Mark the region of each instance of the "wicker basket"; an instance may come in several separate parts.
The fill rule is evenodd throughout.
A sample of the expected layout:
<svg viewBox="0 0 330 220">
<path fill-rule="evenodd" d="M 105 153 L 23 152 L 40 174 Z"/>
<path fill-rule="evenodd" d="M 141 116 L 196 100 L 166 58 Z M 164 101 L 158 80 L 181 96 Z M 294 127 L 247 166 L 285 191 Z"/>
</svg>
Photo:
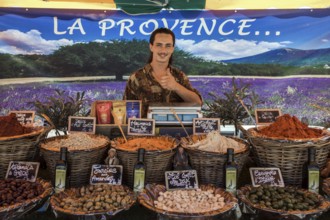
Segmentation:
<svg viewBox="0 0 330 220">
<path fill-rule="evenodd" d="M 159 138 L 166 139 L 169 141 L 173 142 L 173 146 L 171 149 L 162 151 L 158 150 L 152 151 L 146 149 L 144 157 L 144 162 L 146 166 L 146 183 L 158 183 L 165 184 L 165 171 L 171 170 L 172 166 L 172 160 L 174 153 L 175 155 L 177 145 L 175 143 L 175 139 L 171 137 L 163 136 L 157 137 L 145 137 L 148 138 Z M 134 166 L 137 161 L 138 156 L 136 151 L 130 151 L 124 150 L 114 147 L 116 149 L 118 158 L 123 166 L 123 183 L 128 186 L 133 188 L 133 174 Z M 123 143 L 126 141 L 122 138 L 116 138 L 113 142 Z M 143 143 L 141 143 L 141 147 L 143 147 Z M 127 139 L 129 140 L 134 137 Z"/>
<path fill-rule="evenodd" d="M 91 170 L 93 164 L 103 164 L 106 153 L 109 146 L 109 140 L 107 137 L 100 135 L 94 135 L 90 134 L 90 136 L 101 136 L 107 140 L 107 143 L 99 146 L 97 146 L 88 150 L 69 150 L 67 155 L 70 177 L 70 187 L 78 187 L 89 183 L 90 176 Z M 58 151 L 51 150 L 44 148 L 44 144 L 58 140 L 67 138 L 67 136 L 57 136 L 55 137 L 49 138 L 43 141 L 40 146 L 40 151 L 42 156 L 46 162 L 47 167 L 47 171 L 49 172 L 52 183 L 54 183 L 55 171 L 55 166 L 60 157 L 60 152 Z"/>
<path fill-rule="evenodd" d="M 42 137 L 46 135 L 49 130 L 43 127 L 36 127 L 33 132 L 21 135 L 14 136 L 8 137 L 1 137 L 0 140 L 0 177 L 2 180 L 5 176 L 10 161 L 31 161 L 35 155 L 37 148 L 37 144 Z"/>
<path fill-rule="evenodd" d="M 73 188 L 67 189 L 63 192 L 54 194 L 51 198 L 50 203 L 52 209 L 56 216 L 62 219 L 76 219 L 80 220 L 85 219 L 87 220 L 96 219 L 110 219 L 118 213 L 125 210 L 130 210 L 131 206 L 135 204 L 136 200 L 136 197 L 132 190 L 128 187 L 123 185 L 117 186 L 113 185 L 114 188 L 123 187 L 124 190 L 130 198 L 130 202 L 124 205 L 120 205 L 120 206 L 115 208 L 111 208 L 106 211 L 98 211 L 94 210 L 92 211 L 70 210 L 69 207 L 63 208 L 60 205 L 63 199 L 68 198 L 72 198 L 72 196 L 77 199 L 77 197 L 80 193 L 80 188 Z M 88 201 L 92 201 L 90 200 L 94 198 L 89 198 Z M 99 191 L 99 195 L 103 194 Z M 89 187 L 90 185 L 85 186 Z M 106 195 L 110 196 L 109 194 Z"/>
<path fill-rule="evenodd" d="M 254 204 L 249 200 L 247 196 L 253 186 L 248 185 L 248 186 L 241 187 L 238 191 L 238 196 L 240 204 L 244 207 L 240 208 L 256 215 L 261 219 L 275 219 L 273 220 L 282 219 L 315 219 L 323 213 L 328 211 L 330 207 L 330 202 L 326 200 L 323 196 L 308 191 L 304 189 L 298 189 L 296 187 L 288 186 L 285 187 L 290 187 L 296 190 L 302 191 L 308 194 L 315 194 L 320 201 L 319 206 L 313 209 L 309 210 L 291 210 L 293 211 L 285 210 L 278 210 L 266 207 L 262 207 L 258 204 Z"/>
<path fill-rule="evenodd" d="M 43 205 L 49 198 L 53 193 L 53 188 L 50 182 L 39 178 L 37 178 L 36 182 L 40 183 L 43 187 L 45 189 L 43 193 L 40 195 L 34 198 L 27 200 L 23 201 L 23 202 L 4 207 L 0 207 L 0 219 L 2 220 L 6 220 L 17 219 L 22 217 L 28 213 L 32 212 L 43 206 Z"/>
<path fill-rule="evenodd" d="M 139 203 L 145 207 L 159 214 L 164 216 L 164 219 L 169 219 L 167 218 L 174 219 L 209 219 L 213 217 L 219 218 L 221 215 L 221 219 L 231 219 L 230 217 L 231 211 L 233 211 L 237 204 L 237 200 L 231 193 L 227 192 L 220 188 L 218 188 L 212 185 L 200 185 L 200 189 L 204 191 L 208 190 L 212 190 L 216 194 L 218 194 L 224 197 L 225 205 L 220 209 L 202 213 L 188 213 L 172 212 L 157 208 L 154 206 L 154 202 L 158 197 L 160 192 L 165 192 L 167 188 L 163 185 L 152 184 L 148 184 L 144 190 L 139 194 L 138 199 Z"/>
<path fill-rule="evenodd" d="M 255 157 L 256 162 L 258 166 L 267 167 L 276 167 L 280 168 L 285 184 L 290 185 L 297 185 L 301 186 L 302 182 L 303 171 L 303 167 L 304 163 L 308 160 L 308 148 L 313 146 L 316 150 L 316 161 L 321 169 L 326 165 L 327 160 L 330 150 L 330 136 L 326 136 L 322 138 L 311 140 L 301 140 L 297 141 L 289 140 L 283 140 L 279 139 L 271 138 L 260 137 L 255 135 L 255 128 L 251 128 L 244 132 L 246 136 L 252 147 L 253 153 Z"/>
<path fill-rule="evenodd" d="M 214 152 L 203 151 L 198 149 L 194 149 L 186 147 L 184 143 L 190 142 L 186 138 L 182 138 L 182 145 L 189 156 L 189 161 L 192 168 L 196 170 L 198 175 L 200 185 L 201 184 L 212 184 L 219 187 L 224 187 L 225 182 L 224 181 L 224 165 L 227 160 L 227 154 L 220 153 Z M 246 142 L 239 138 L 233 137 L 227 137 L 233 139 L 245 145 L 245 148 L 239 152 L 235 152 L 234 158 L 236 163 L 238 164 L 238 179 L 244 166 L 247 161 L 249 155 L 250 149 Z M 193 134 L 191 137 L 194 139 L 200 140 L 204 139 L 207 135 L 199 135 L 195 138 Z"/>
<path fill-rule="evenodd" d="M 323 180 L 322 186 L 322 190 L 325 194 L 325 196 L 329 201 L 330 199 L 330 177 L 326 178 Z"/>
</svg>

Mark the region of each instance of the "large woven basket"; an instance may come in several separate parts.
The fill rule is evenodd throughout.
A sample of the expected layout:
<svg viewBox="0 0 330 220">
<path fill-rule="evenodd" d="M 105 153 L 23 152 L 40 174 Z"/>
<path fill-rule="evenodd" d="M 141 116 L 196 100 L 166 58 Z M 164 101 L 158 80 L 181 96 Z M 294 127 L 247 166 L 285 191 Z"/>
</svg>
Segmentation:
<svg viewBox="0 0 330 220">
<path fill-rule="evenodd" d="M 250 214 L 254 214 L 261 219 L 273 220 L 282 219 L 302 220 L 302 219 L 306 220 L 315 219 L 319 216 L 328 211 L 330 207 L 330 202 L 325 199 L 324 197 L 319 194 L 313 193 L 303 189 L 291 186 L 285 186 L 297 190 L 302 191 L 307 194 L 315 194 L 319 200 L 319 204 L 317 207 L 310 210 L 291 210 L 275 209 L 263 206 L 263 207 L 259 204 L 254 204 L 249 200 L 248 195 L 251 190 L 252 186 L 249 185 L 242 187 L 238 190 L 238 197 L 242 208 L 240 208 Z"/>
<path fill-rule="evenodd" d="M 97 146 L 87 150 L 69 150 L 67 155 L 70 177 L 70 182 L 69 180 L 70 187 L 78 187 L 89 183 L 92 165 L 95 164 L 103 164 L 106 153 L 109 146 L 109 140 L 106 136 L 90 134 L 90 136 L 101 136 L 107 140 L 107 143 L 103 145 Z M 56 163 L 60 158 L 60 152 L 48 149 L 43 147 L 45 143 L 46 144 L 60 139 L 64 139 L 69 136 L 57 136 L 55 137 L 49 138 L 43 141 L 40 145 L 40 152 L 46 163 L 47 167 L 47 171 L 49 172 L 52 183 L 54 183 L 55 171 L 55 167 Z"/>
<path fill-rule="evenodd" d="M 34 211 L 38 209 L 43 206 L 43 205 L 49 198 L 53 193 L 53 188 L 50 182 L 39 178 L 37 178 L 36 182 L 41 184 L 44 188 L 44 192 L 38 196 L 35 197 L 31 199 L 25 200 L 20 203 L 18 203 L 4 207 L 0 207 L 0 219 L 3 220 L 9 220 L 21 218 L 25 215 Z"/>
<path fill-rule="evenodd" d="M 158 137 L 145 137 L 148 138 L 164 138 L 169 140 L 167 141 L 173 142 L 173 147 L 168 150 L 153 150 L 155 151 L 147 150 L 145 151 L 144 160 L 146 167 L 146 183 L 160 183 L 165 184 L 165 171 L 172 170 L 172 160 L 174 153 L 175 155 L 177 145 L 174 138 L 166 136 L 160 136 Z M 118 159 L 120 160 L 120 164 L 123 165 L 123 180 L 124 184 L 130 187 L 133 187 L 133 174 L 134 166 L 137 161 L 137 151 L 133 151 L 123 150 L 116 147 Z M 116 138 L 113 142 L 123 143 L 126 141 L 122 138 Z M 141 143 L 141 148 L 143 148 L 143 143 Z M 133 139 L 132 137 L 127 140 Z"/>
<path fill-rule="evenodd" d="M 255 157 L 256 162 L 258 166 L 267 167 L 275 167 L 280 168 L 285 184 L 290 185 L 302 185 L 303 167 L 304 163 L 308 160 L 308 148 L 313 147 L 316 149 L 316 161 L 321 169 L 326 165 L 327 160 L 330 150 L 330 135 L 326 135 L 322 138 L 311 140 L 302 140 L 296 141 L 262 137 L 255 135 L 255 128 L 249 128 L 245 134 L 252 147 L 253 153 Z"/>
<path fill-rule="evenodd" d="M 203 192 L 209 190 L 219 195 L 224 198 L 225 205 L 220 209 L 215 210 L 202 213 L 183 213 L 172 211 L 168 211 L 155 207 L 154 203 L 158 198 L 160 192 L 165 192 L 167 188 L 163 185 L 153 184 L 148 184 L 142 192 L 138 195 L 138 199 L 139 203 L 150 210 L 151 210 L 159 214 L 158 215 L 164 217 L 161 219 L 176 219 L 180 220 L 185 219 L 227 219 L 232 219 L 231 217 L 232 212 L 236 207 L 237 203 L 237 199 L 230 193 L 225 191 L 221 188 L 218 188 L 212 185 L 201 185 L 200 188 Z"/>
<path fill-rule="evenodd" d="M 1 137 L 0 140 L 0 177 L 1 179 L 5 177 L 8 166 L 11 161 L 31 161 L 35 155 L 37 148 L 37 143 L 49 130 L 43 127 L 37 127 L 30 133 L 21 135 L 6 137 Z"/>
<path fill-rule="evenodd" d="M 196 170 L 198 175 L 200 185 L 201 184 L 212 184 L 219 187 L 224 187 L 225 182 L 224 181 L 224 166 L 227 160 L 227 154 L 220 153 L 214 152 L 203 151 L 198 149 L 194 149 L 186 147 L 184 143 L 190 142 L 184 138 L 182 140 L 182 145 L 187 153 L 189 157 L 189 161 L 192 168 Z M 250 151 L 249 145 L 243 140 L 239 138 L 233 137 L 227 137 L 233 139 L 245 145 L 245 147 L 242 151 L 235 153 L 234 158 L 238 166 L 238 179 L 241 172 L 246 162 L 247 162 Z M 195 137 L 192 135 L 191 138 L 199 140 L 205 139 L 206 135 L 199 135 Z"/>
</svg>

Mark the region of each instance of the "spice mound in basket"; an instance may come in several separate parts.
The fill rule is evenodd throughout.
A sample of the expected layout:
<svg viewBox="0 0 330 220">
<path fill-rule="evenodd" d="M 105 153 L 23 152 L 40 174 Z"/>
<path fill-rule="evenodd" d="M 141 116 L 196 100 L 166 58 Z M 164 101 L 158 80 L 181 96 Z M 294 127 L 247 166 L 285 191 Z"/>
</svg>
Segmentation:
<svg viewBox="0 0 330 220">
<path fill-rule="evenodd" d="M 290 116 L 289 114 L 285 114 L 275 119 L 277 120 L 268 126 L 262 127 L 257 130 L 253 129 L 254 135 L 256 136 L 273 138 L 282 139 L 295 139 L 299 140 L 308 139 L 317 139 L 322 137 L 326 134 L 326 130 L 324 130 L 316 128 L 311 128 L 307 125 L 301 122 L 298 118 L 294 116 Z"/>
<path fill-rule="evenodd" d="M 103 136 L 91 135 L 83 133 L 73 133 L 62 139 L 56 139 L 50 142 L 44 143 L 42 144 L 42 148 L 53 151 L 60 151 L 61 146 L 62 147 L 67 147 L 69 151 L 82 150 L 86 150 L 93 149 L 93 148 L 106 145 L 108 143 L 108 139 L 107 139 Z"/>
<path fill-rule="evenodd" d="M 217 131 L 211 131 L 213 132 L 209 132 L 205 137 L 205 135 L 201 135 L 199 136 L 195 135 L 191 136 L 192 139 L 194 143 L 191 143 L 186 140 L 188 139 L 183 139 L 182 143 L 184 147 L 195 149 L 198 149 L 204 151 L 214 152 L 221 153 L 225 153 L 227 152 L 227 148 L 233 148 L 235 152 L 235 153 L 243 151 L 246 149 L 246 144 L 239 142 L 234 139 L 223 136 Z"/>
<path fill-rule="evenodd" d="M 152 184 L 148 184 L 145 189 L 145 190 L 140 193 L 138 197 L 139 202 L 144 206 L 158 213 L 180 217 L 191 216 L 214 216 L 219 214 L 224 213 L 234 208 L 237 203 L 237 199 L 231 194 L 227 192 L 220 188 L 210 185 L 201 185 L 199 189 L 185 190 L 180 189 L 173 191 L 166 191 L 166 187 L 164 185 Z"/>
<path fill-rule="evenodd" d="M 15 113 L 12 113 L 6 116 L 0 116 L 0 138 L 18 136 L 28 134 L 29 134 L 36 131 L 41 129 L 40 127 L 26 126 L 21 125 L 19 121 L 18 121 Z"/>
<path fill-rule="evenodd" d="M 128 151 L 136 151 L 140 148 L 144 148 L 147 151 L 154 151 L 158 150 L 163 151 L 169 150 L 175 147 L 175 139 L 170 137 L 165 136 L 162 136 L 158 137 L 141 137 L 131 138 L 126 141 L 128 142 L 126 142 L 122 139 L 118 139 L 115 141 L 111 141 L 111 146 L 116 148 L 117 149 Z"/>
<path fill-rule="evenodd" d="M 53 195 L 50 202 L 53 209 L 57 212 L 73 215 L 103 214 L 113 215 L 125 209 L 129 209 L 135 202 L 134 194 L 128 187 L 121 185 L 115 185 L 101 184 L 99 185 L 91 185 L 83 186 L 78 188 L 74 188 L 68 189 L 62 192 Z"/>
<path fill-rule="evenodd" d="M 41 206 L 44 201 L 54 192 L 50 183 L 50 182 L 37 178 L 36 182 L 30 182 L 26 180 L 13 179 L 1 180 L 0 181 L 0 219 L 14 219 L 21 216 L 35 207 Z"/>
<path fill-rule="evenodd" d="M 273 186 L 267 185 L 262 185 L 257 187 L 245 186 L 239 189 L 238 194 L 239 199 L 246 205 L 253 208 L 267 212 L 272 213 L 277 213 L 281 215 L 293 215 L 300 216 L 304 217 L 305 215 L 319 213 L 328 210 L 330 207 L 330 202 L 325 200 L 321 195 L 307 191 L 307 190 L 295 187 L 288 186 L 284 187 Z"/>
</svg>

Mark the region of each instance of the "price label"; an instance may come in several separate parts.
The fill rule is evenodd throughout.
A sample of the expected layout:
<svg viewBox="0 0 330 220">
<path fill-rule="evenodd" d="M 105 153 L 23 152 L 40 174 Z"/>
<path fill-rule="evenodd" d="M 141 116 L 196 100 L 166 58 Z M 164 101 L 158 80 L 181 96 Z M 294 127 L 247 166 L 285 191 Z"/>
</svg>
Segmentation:
<svg viewBox="0 0 330 220">
<path fill-rule="evenodd" d="M 106 165 L 94 164 L 92 167 L 90 179 L 90 184 L 102 184 L 121 185 L 122 183 L 122 174 L 123 166 L 121 165 Z"/>
<path fill-rule="evenodd" d="M 69 120 L 68 131 L 71 132 L 82 132 L 86 133 L 95 134 L 96 124 L 96 118 L 94 117 L 77 117 L 69 116 Z"/>
<path fill-rule="evenodd" d="M 267 125 L 273 123 L 281 114 L 281 110 L 279 109 L 256 109 L 255 112 L 256 121 L 257 125 Z"/>
<path fill-rule="evenodd" d="M 198 184 L 197 171 L 195 170 L 184 170 L 180 171 L 167 171 L 165 172 L 165 176 L 166 186 L 167 190 L 184 189 L 196 189 L 198 188 Z"/>
<path fill-rule="evenodd" d="M 193 121 L 193 134 L 206 134 L 212 131 L 219 131 L 220 133 L 220 119 L 218 118 L 194 118 Z"/>
<path fill-rule="evenodd" d="M 7 172 L 6 175 L 6 179 L 20 179 L 27 180 L 31 182 L 35 182 L 37 177 L 38 172 L 40 163 L 38 162 L 15 161 L 11 161 L 8 166 Z"/>
<path fill-rule="evenodd" d="M 155 135 L 155 120 L 153 119 L 135 119 L 129 118 L 128 121 L 128 132 L 127 130 L 128 135 L 141 135 L 145 136 L 148 135 L 152 136 Z"/>
<path fill-rule="evenodd" d="M 35 111 L 10 111 L 9 114 L 11 113 L 15 113 L 16 115 L 17 120 L 23 125 L 33 125 L 34 121 L 35 113 Z"/>
<path fill-rule="evenodd" d="M 252 184 L 254 187 L 262 185 L 267 185 L 284 187 L 284 183 L 281 172 L 279 168 L 264 168 L 256 167 L 253 167 L 249 168 Z"/>
</svg>

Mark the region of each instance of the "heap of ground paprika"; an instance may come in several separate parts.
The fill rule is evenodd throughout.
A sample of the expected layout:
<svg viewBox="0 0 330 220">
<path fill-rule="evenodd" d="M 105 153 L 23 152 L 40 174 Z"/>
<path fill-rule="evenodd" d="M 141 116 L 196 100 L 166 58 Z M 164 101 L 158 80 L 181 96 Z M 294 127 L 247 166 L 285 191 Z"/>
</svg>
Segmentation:
<svg viewBox="0 0 330 220">
<path fill-rule="evenodd" d="M 27 129 L 24 128 L 18 121 L 15 113 L 12 113 L 6 116 L 1 116 L 0 119 L 0 137 L 8 137 L 12 136 L 21 135 L 27 133 Z"/>
<path fill-rule="evenodd" d="M 303 123 L 295 116 L 290 116 L 289 114 L 285 114 L 275 119 L 277 120 L 268 126 L 261 128 L 258 133 L 268 137 L 281 138 L 299 139 L 318 138 L 324 135 L 322 129 L 313 128 L 307 127 L 309 126 Z"/>
</svg>

